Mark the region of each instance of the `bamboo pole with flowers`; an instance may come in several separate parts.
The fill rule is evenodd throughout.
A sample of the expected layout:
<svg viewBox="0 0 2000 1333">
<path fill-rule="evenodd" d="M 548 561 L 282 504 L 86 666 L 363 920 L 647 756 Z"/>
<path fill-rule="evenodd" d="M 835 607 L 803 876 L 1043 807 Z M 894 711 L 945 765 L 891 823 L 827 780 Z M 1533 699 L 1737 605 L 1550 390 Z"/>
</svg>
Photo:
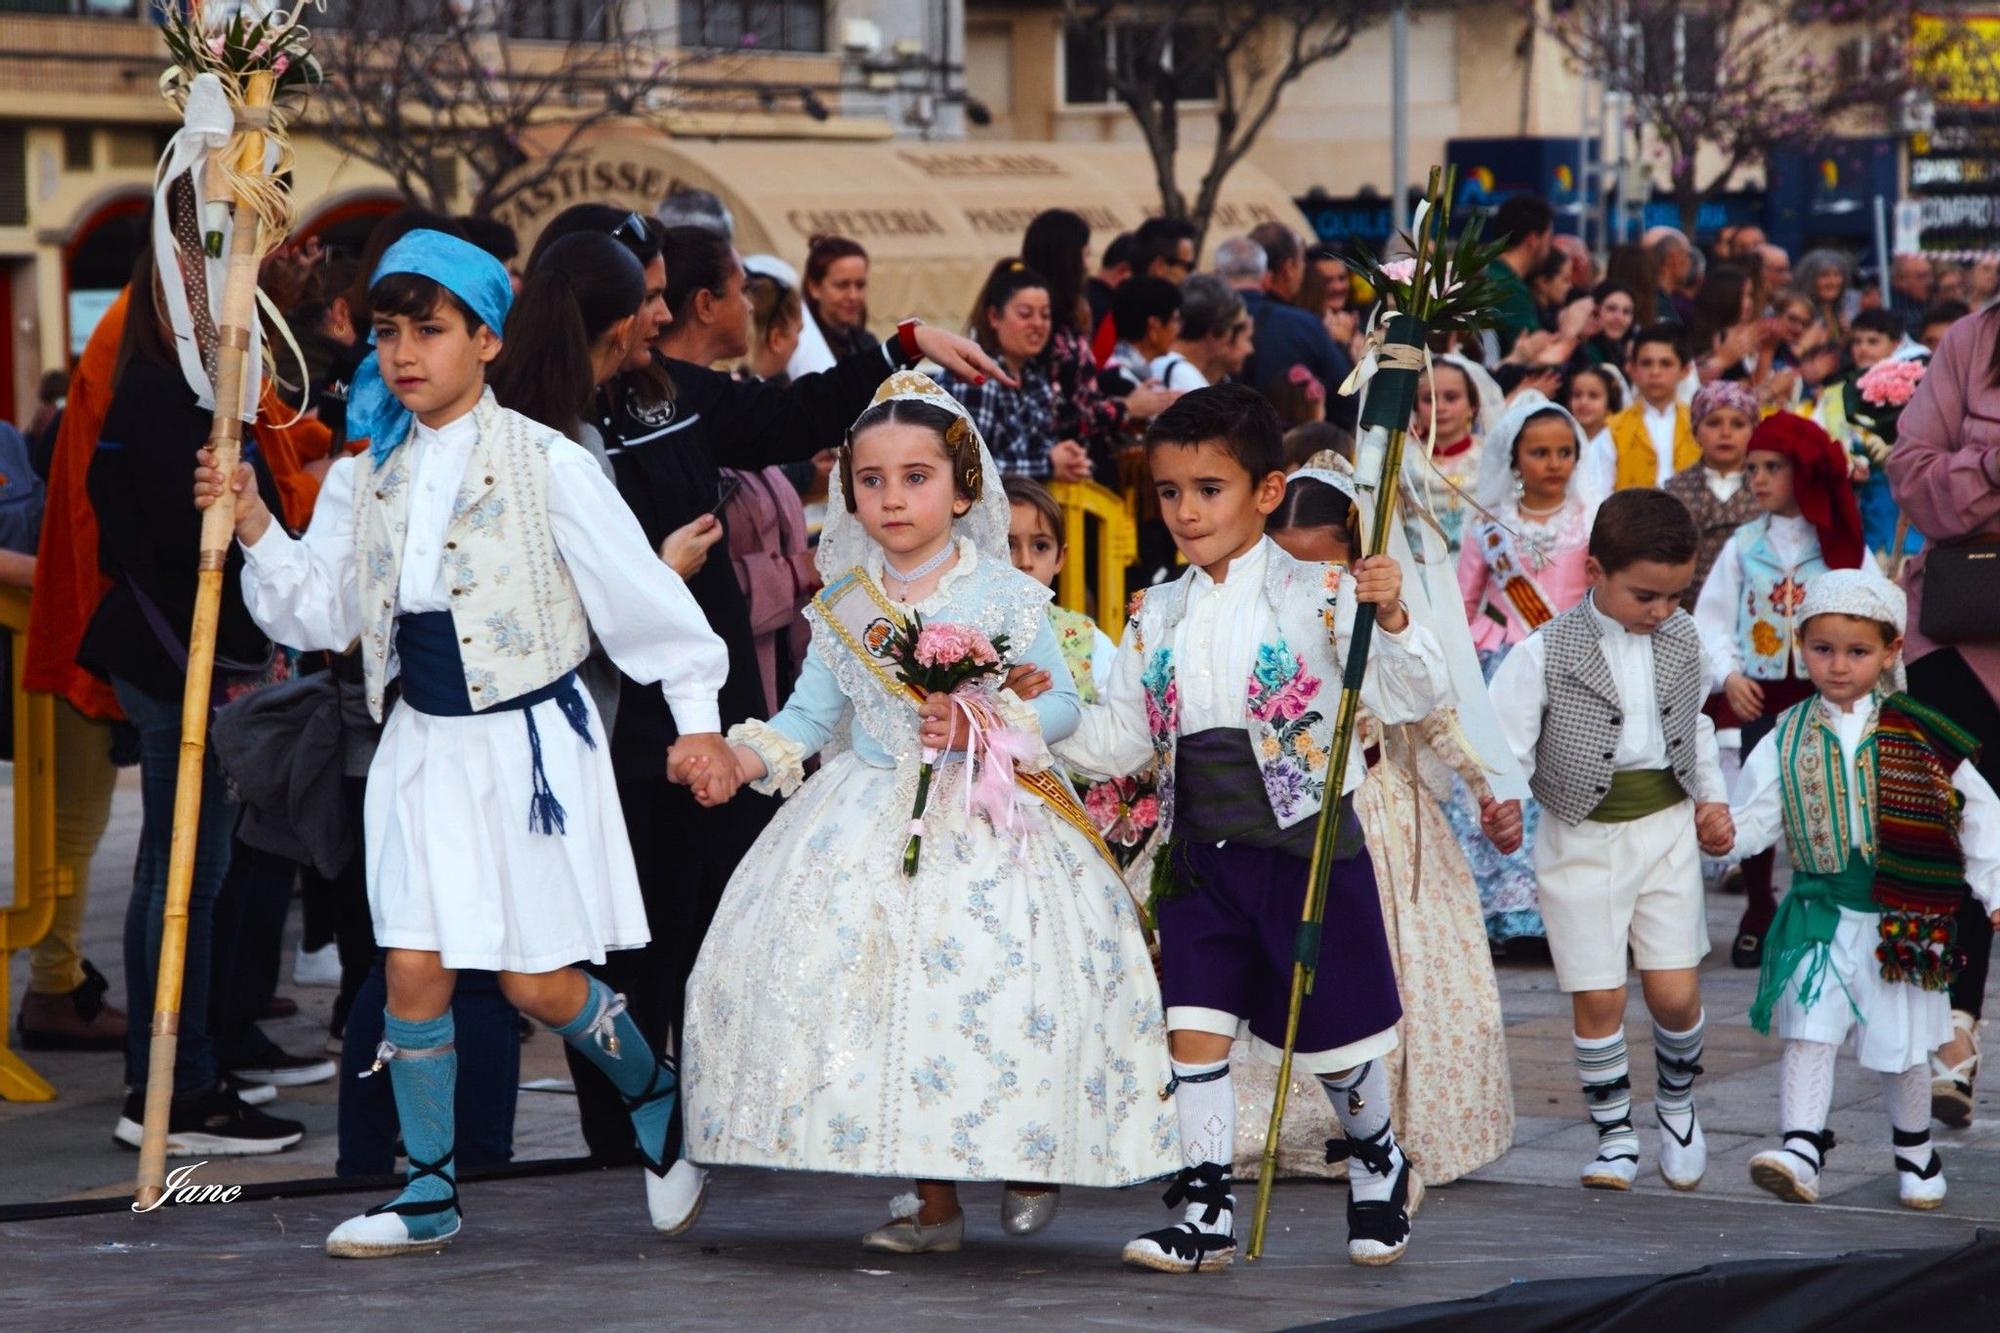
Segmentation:
<svg viewBox="0 0 2000 1333">
<path fill-rule="evenodd" d="M 154 229 L 155 262 L 184 375 L 201 402 L 214 408 L 209 444 L 222 476 L 232 476 L 241 456 L 244 424 L 255 419 L 261 381 L 258 273 L 262 259 L 286 239 L 294 216 L 286 180 L 292 161 L 285 126 L 319 76 L 301 20 L 306 2 L 257 17 L 240 9 L 209 15 L 201 0 L 162 0 L 160 20 L 171 61 L 161 80 L 162 95 L 183 115 L 183 127 L 168 145 L 157 180 Z M 168 876 L 157 977 L 135 1209 L 151 1207 L 162 1195 L 180 1011 L 215 645 L 225 562 L 234 534 L 233 492 L 226 490 L 203 516 L 197 563 L 197 592 L 188 645 Z M 213 278 L 221 268 L 219 300 Z"/>
<path fill-rule="evenodd" d="M 1428 365 L 1427 338 L 1436 333 L 1475 331 L 1490 324 L 1497 293 L 1486 271 L 1505 243 L 1481 240 L 1481 219 L 1475 215 L 1454 242 L 1451 236 L 1451 206 L 1456 180 L 1455 168 L 1431 169 L 1426 198 L 1413 219 L 1408 241 L 1413 257 L 1388 263 L 1360 253 L 1346 261 L 1365 275 L 1388 305 L 1371 326 L 1366 354 L 1341 393 L 1366 391 L 1359 414 L 1363 435 L 1357 451 L 1357 486 L 1373 494 L 1374 512 L 1365 554 L 1375 556 L 1386 553 L 1403 475 L 1406 439 L 1419 379 Z M 1324 800 L 1318 818 L 1301 921 L 1295 936 L 1293 971 L 1286 1028 L 1271 1115 L 1260 1162 L 1258 1192 L 1247 1257 L 1255 1261 L 1262 1252 L 1304 995 L 1310 992 L 1319 955 L 1334 844 L 1347 804 L 1342 798 L 1376 615 L 1373 603 L 1359 604 L 1345 661 L 1329 758 Z"/>
</svg>

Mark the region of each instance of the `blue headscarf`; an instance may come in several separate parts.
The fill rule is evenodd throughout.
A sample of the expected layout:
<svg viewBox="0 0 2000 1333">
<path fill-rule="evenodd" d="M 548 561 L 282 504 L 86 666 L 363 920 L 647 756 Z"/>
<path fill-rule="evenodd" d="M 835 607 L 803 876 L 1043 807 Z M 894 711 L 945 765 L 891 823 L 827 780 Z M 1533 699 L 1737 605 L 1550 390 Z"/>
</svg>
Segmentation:
<svg viewBox="0 0 2000 1333">
<path fill-rule="evenodd" d="M 385 276 L 398 273 L 414 274 L 433 280 L 462 300 L 497 337 L 502 334 L 512 300 L 512 285 L 505 267 L 489 253 L 466 241 L 435 230 L 417 228 L 388 247 L 370 279 L 371 288 Z M 381 376 L 377 354 L 371 352 L 358 367 L 351 384 L 346 418 L 348 439 L 369 439 L 372 462 L 377 467 L 409 434 L 413 415 L 393 394 Z"/>
</svg>

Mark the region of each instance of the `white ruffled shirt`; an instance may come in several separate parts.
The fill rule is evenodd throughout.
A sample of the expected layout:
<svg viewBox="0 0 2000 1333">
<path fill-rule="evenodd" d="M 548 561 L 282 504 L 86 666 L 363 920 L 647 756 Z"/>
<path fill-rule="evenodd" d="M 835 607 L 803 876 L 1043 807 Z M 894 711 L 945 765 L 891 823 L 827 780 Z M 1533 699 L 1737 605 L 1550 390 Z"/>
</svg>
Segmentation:
<svg viewBox="0 0 2000 1333">
<path fill-rule="evenodd" d="M 1657 770 L 1671 768 L 1655 690 L 1653 636 L 1632 633 L 1596 608 L 1593 593 L 1585 601 L 1601 631 L 1600 646 L 1618 692 L 1623 721 L 1614 751 L 1613 771 Z M 1547 638 L 1539 629 L 1508 652 L 1489 686 L 1501 732 L 1527 777 L 1532 777 L 1547 698 L 1546 679 Z M 1696 792 L 1690 794 L 1696 802 L 1725 802 L 1728 794 L 1721 776 L 1713 722 L 1705 715 L 1697 718 Z"/>
<path fill-rule="evenodd" d="M 620 670 L 637 681 L 661 683 L 678 728 L 684 735 L 719 731 L 718 693 L 729 671 L 726 650 L 680 578 L 658 558 L 630 510 L 589 453 L 564 439 L 549 446 L 548 515 L 557 547 L 581 598 L 592 630 Z M 354 487 L 369 461 L 364 455 L 337 460 L 323 482 L 305 537 L 294 540 L 274 522 L 254 545 L 246 544 L 242 595 L 253 618 L 272 639 L 299 650 L 345 650 L 361 632 L 353 501 Z M 478 431 L 471 413 L 435 430 L 420 423 L 404 446 L 412 476 L 404 554 L 397 585 L 400 612 L 448 611 L 452 603 L 442 567 L 445 535 Z"/>
</svg>

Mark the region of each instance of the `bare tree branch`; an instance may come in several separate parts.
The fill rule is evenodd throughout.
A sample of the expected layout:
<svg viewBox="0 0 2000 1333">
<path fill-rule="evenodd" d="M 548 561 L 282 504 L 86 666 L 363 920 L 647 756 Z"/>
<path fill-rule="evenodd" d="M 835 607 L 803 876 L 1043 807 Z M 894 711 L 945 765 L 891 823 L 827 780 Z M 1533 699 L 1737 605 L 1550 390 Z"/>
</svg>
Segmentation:
<svg viewBox="0 0 2000 1333">
<path fill-rule="evenodd" d="M 346 153 L 383 171 L 413 203 L 444 213 L 462 206 L 475 215 L 490 215 L 570 165 L 586 135 L 605 122 L 639 112 L 699 55 L 675 58 L 653 32 L 624 29 L 625 7 L 616 0 L 589 0 L 574 9 L 543 10 L 564 0 L 332 0 L 315 36 L 325 81 L 314 100 L 320 131 Z M 517 37 L 535 16 L 572 14 L 582 29 L 559 41 Z"/>
<path fill-rule="evenodd" d="M 1727 187 L 1740 168 L 1768 160 L 1770 153 L 1826 136 L 1840 117 L 1853 112 L 1885 113 L 1923 85 L 1908 52 L 1913 17 L 1921 6 L 1911 0 L 1576 0 L 1553 15 L 1533 0 L 1515 0 L 1525 14 L 1550 34 L 1574 64 L 1628 100 L 1635 128 L 1651 132 L 1670 153 L 1668 171 L 1684 229 L 1692 233 L 1702 202 Z M 1698 174 L 1703 149 L 1721 161 L 1705 181 Z"/>
<path fill-rule="evenodd" d="M 1286 90 L 1310 69 L 1345 52 L 1358 32 L 1389 13 L 1389 0 L 1093 0 L 1063 0 L 1070 31 L 1095 34 L 1108 54 L 1106 86 L 1131 114 L 1151 158 L 1164 216 L 1189 220 L 1204 235 L 1229 173 L 1247 156 L 1276 113 Z M 1186 89 L 1212 83 L 1213 115 L 1215 140 L 1190 204 L 1177 164 Z"/>
</svg>

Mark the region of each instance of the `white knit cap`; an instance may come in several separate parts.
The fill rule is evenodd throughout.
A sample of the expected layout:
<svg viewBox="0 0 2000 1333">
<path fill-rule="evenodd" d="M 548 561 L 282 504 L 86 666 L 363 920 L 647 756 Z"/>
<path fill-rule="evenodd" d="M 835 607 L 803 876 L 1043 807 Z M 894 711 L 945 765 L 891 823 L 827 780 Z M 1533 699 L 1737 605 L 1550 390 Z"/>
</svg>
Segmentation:
<svg viewBox="0 0 2000 1333">
<path fill-rule="evenodd" d="M 1826 571 L 1810 580 L 1799 614 L 1799 624 L 1821 614 L 1840 614 L 1892 624 L 1899 637 L 1906 632 L 1907 600 L 1904 591 L 1873 568 L 1865 565 L 1861 568 Z"/>
</svg>

